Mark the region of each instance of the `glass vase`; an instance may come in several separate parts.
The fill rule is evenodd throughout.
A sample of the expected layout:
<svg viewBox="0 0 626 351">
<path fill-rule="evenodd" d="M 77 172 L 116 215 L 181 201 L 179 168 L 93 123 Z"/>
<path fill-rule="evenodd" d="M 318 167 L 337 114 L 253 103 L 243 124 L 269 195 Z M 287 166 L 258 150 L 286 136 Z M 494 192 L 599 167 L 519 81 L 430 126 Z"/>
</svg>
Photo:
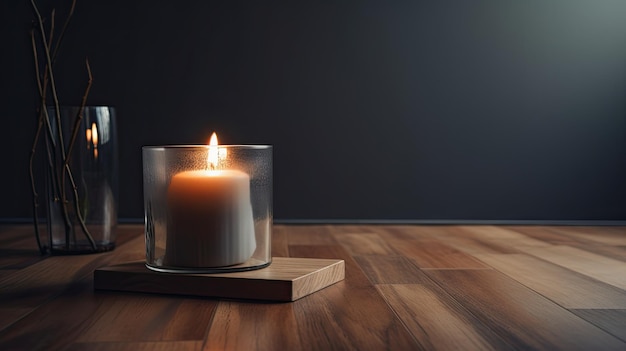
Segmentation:
<svg viewBox="0 0 626 351">
<path fill-rule="evenodd" d="M 114 249 L 116 236 L 118 195 L 118 160 L 116 118 L 115 108 L 107 106 L 85 106 L 81 111 L 80 107 L 62 106 L 57 113 L 55 107 L 48 107 L 47 111 L 50 124 L 50 133 L 46 134 L 46 152 L 45 163 L 47 204 L 46 221 L 50 250 L 52 254 L 78 254 L 102 252 Z"/>
</svg>

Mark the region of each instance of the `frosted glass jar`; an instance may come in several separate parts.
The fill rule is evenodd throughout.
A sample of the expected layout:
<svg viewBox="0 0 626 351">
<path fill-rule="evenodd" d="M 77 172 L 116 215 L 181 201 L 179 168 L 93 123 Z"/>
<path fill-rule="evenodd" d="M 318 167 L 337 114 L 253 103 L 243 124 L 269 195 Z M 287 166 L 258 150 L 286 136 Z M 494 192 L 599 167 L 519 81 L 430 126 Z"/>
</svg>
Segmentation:
<svg viewBox="0 0 626 351">
<path fill-rule="evenodd" d="M 272 147 L 268 145 L 232 145 L 206 146 L 183 145 L 177 146 L 143 146 L 143 167 L 146 255 L 146 264 L 149 269 L 164 272 L 207 273 L 252 270 L 268 266 L 271 262 L 272 199 Z"/>
</svg>

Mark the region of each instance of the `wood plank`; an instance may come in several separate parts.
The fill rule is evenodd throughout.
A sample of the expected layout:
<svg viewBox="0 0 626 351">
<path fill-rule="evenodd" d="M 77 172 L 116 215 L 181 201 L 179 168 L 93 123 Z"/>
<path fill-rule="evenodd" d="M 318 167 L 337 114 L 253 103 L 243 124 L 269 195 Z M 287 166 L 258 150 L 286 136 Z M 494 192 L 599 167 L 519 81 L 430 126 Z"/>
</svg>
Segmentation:
<svg viewBox="0 0 626 351">
<path fill-rule="evenodd" d="M 373 287 L 365 289 L 333 289 L 312 295 L 293 307 L 299 324 L 298 331 L 302 340 L 306 340 L 307 345 L 305 348 L 313 350 L 381 350 L 385 349 L 394 350 L 413 350 L 418 348 L 415 340 L 393 313 L 378 292 Z"/>
<path fill-rule="evenodd" d="M 456 236 L 449 236 L 439 239 L 445 243 L 445 244 L 462 252 L 470 254 L 497 254 L 516 253 L 520 251 L 511 247 L 505 242 L 496 242 L 488 240 L 483 240 L 462 235 Z"/>
<path fill-rule="evenodd" d="M 558 231 L 553 230 L 553 227 L 539 226 L 517 226 L 512 229 L 534 238 L 547 242 L 553 245 L 565 245 L 577 248 L 622 261 L 626 261 L 626 245 L 606 245 L 594 240 L 590 240 L 593 236 L 593 229 L 596 227 L 582 227 L 577 230 L 580 232 L 584 230 L 589 232 L 584 235 L 580 234 L 573 236 L 567 231 L 562 230 Z M 626 233 L 622 234 L 626 237 Z"/>
<path fill-rule="evenodd" d="M 66 344 L 78 336 L 85 326 L 84 321 L 90 317 L 97 305 L 92 298 L 93 294 L 91 275 L 94 268 L 117 258 L 136 258 L 145 256 L 145 248 L 143 236 L 137 235 L 135 226 L 129 226 L 122 229 L 120 245 L 114 252 L 75 256 L 46 256 L 44 261 L 38 262 L 0 280 L 0 345 L 7 349 L 54 349 Z"/>
<path fill-rule="evenodd" d="M 612 259 L 583 250 L 566 246 L 552 246 L 548 247 L 541 247 L 523 248 L 522 250 L 529 254 L 561 266 L 622 289 L 626 291 L 626 262 Z"/>
<path fill-rule="evenodd" d="M 626 342 L 626 309 L 574 309 L 572 312 L 591 323 L 595 325 L 625 342 Z"/>
<path fill-rule="evenodd" d="M 0 314 L 3 316 L 0 319 L 0 331 L 5 329 L 16 321 L 28 315 L 34 309 L 30 308 L 15 308 L 5 307 L 0 310 Z"/>
<path fill-rule="evenodd" d="M 344 262 L 340 260 L 302 258 L 274 257 L 272 263 L 269 267 L 252 271 L 212 274 L 181 274 L 156 272 L 146 268 L 144 261 L 122 264 L 96 269 L 94 273 L 94 287 L 98 290 L 108 290 L 183 295 L 207 297 L 230 298 L 277 301 L 293 301 L 315 292 L 344 279 Z"/>
<path fill-rule="evenodd" d="M 75 342 L 110 342 L 133 341 L 164 341 L 203 340 L 217 305 L 216 301 L 196 299 L 164 297 L 152 295 L 140 295 L 97 292 L 95 298 L 99 306 L 94 310 L 86 321 L 87 326 L 77 338 Z M 152 322 L 148 323 L 138 323 L 143 320 Z"/>
<path fill-rule="evenodd" d="M 578 243 L 589 244 L 588 240 L 582 240 L 581 242 L 579 238 L 574 238 L 565 234 L 555 232 L 550 230 L 550 227 L 544 226 L 525 225 L 523 226 L 503 226 L 502 228 L 522 234 L 527 236 L 547 243 L 553 245 L 575 245 Z"/>
<path fill-rule="evenodd" d="M 462 252 L 447 245 L 442 241 L 435 239 L 415 239 L 391 245 L 397 251 L 416 262 L 419 267 L 423 269 L 439 269 L 443 268 L 454 269 L 488 269 L 489 267 L 470 255 Z"/>
<path fill-rule="evenodd" d="M 298 331 L 301 340 L 306 341 L 302 347 L 311 350 L 328 350 L 335 349 L 358 350 L 413 350 L 419 348 L 415 340 L 398 319 L 382 297 L 361 270 L 357 264 L 343 248 L 337 245 L 326 246 L 316 245 L 304 246 L 300 245 L 296 246 L 291 245 L 289 254 L 301 257 L 341 258 L 346 262 L 346 280 L 301 300 L 294 302 L 294 310 L 298 324 Z"/>
<path fill-rule="evenodd" d="M 333 235 L 331 235 L 331 226 L 325 225 L 294 225 L 289 227 L 289 245 L 333 245 L 337 243 Z"/>
<path fill-rule="evenodd" d="M 50 257 L 49 255 L 41 255 L 37 246 L 32 225 L 20 225 L 18 226 L 0 226 L 0 275 L 0 279 L 4 278 L 4 270 L 11 272 L 27 267 Z M 124 225 L 117 228 L 118 236 L 116 243 L 118 247 L 123 245 L 135 238 L 142 236 L 143 226 L 137 225 Z M 80 255 L 86 257 L 88 257 L 92 255 Z"/>
<path fill-rule="evenodd" d="M 475 256 L 492 267 L 566 308 L 626 308 L 626 291 L 622 290 L 554 264 L 523 254 L 481 254 Z"/>
<path fill-rule="evenodd" d="M 40 255 L 37 251 L 31 250 L 2 249 L 0 250 L 0 256 L 2 257 L 0 261 L 0 273 L 4 276 L 8 275 L 12 272 L 24 268 L 41 261 L 47 257 L 43 255 Z"/>
<path fill-rule="evenodd" d="M 418 341 L 420 349 L 461 350 L 513 350 L 514 348 L 480 322 L 471 314 L 444 292 L 430 284 L 430 287 L 418 284 L 384 284 L 376 286 L 392 308 Z"/>
<path fill-rule="evenodd" d="M 272 245 L 271 253 L 272 257 L 288 257 L 288 227 L 283 225 L 274 225 L 272 229 L 272 238 L 271 247 Z"/>
<path fill-rule="evenodd" d="M 335 245 L 289 245 L 289 251 L 290 257 L 343 260 L 345 268 L 345 280 L 351 282 L 351 284 L 356 284 L 356 287 L 372 287 L 372 285 L 360 269 L 358 265 L 345 249 L 336 243 Z M 336 285 L 342 285 L 340 283 Z"/>
<path fill-rule="evenodd" d="M 591 227 L 569 226 L 552 226 L 547 229 L 557 233 L 562 233 L 568 236 L 568 237 L 579 238 L 583 240 L 594 242 L 600 244 L 612 246 L 626 246 L 626 227 Z"/>
<path fill-rule="evenodd" d="M 38 262 L 46 258 L 46 256 L 42 256 L 39 252 L 34 234 L 34 229 L 32 226 L 20 225 L 0 225 L 0 280 L 13 272 Z"/>
<path fill-rule="evenodd" d="M 57 256 L 49 257 L 44 260 L 31 265 L 19 271 L 19 274 L 12 274 L 0 279 L 0 321 L 0 325 L 10 325 L 12 320 L 9 314 L 1 313 L 6 309 L 34 309 L 51 298 L 61 293 L 70 284 L 86 276 L 91 276 L 94 269 L 117 259 L 124 258 L 140 259 L 145 257 L 144 237 L 135 236 L 132 240 L 123 245 L 122 249 L 105 253 L 70 256 Z"/>
<path fill-rule="evenodd" d="M 425 283 L 431 281 L 417 266 L 412 260 L 402 256 L 355 256 L 353 257 L 365 274 L 373 284 L 398 284 Z"/>
<path fill-rule="evenodd" d="M 90 269 L 83 269 L 87 265 L 95 266 L 92 262 L 97 258 L 94 256 L 65 256 L 63 257 L 51 257 L 44 261 L 30 266 L 20 271 L 19 277 L 14 275 L 9 276 L 0 283 L 0 308 L 8 307 L 13 308 L 17 307 L 22 308 L 35 307 L 61 292 L 65 288 L 65 284 L 69 284 L 78 276 L 84 276 L 90 273 Z"/>
<path fill-rule="evenodd" d="M 0 226 L 0 247 L 4 249 L 9 248 L 16 250 L 31 250 L 35 253 L 39 252 L 36 242 L 33 225 L 20 225 L 4 224 Z"/>
<path fill-rule="evenodd" d="M 120 247 L 124 246 L 125 247 L 127 243 L 134 239 L 138 237 L 145 239 L 144 224 L 126 224 L 124 225 L 119 225 L 116 229 L 116 247 Z M 141 248 L 145 251 L 145 243 Z"/>
<path fill-rule="evenodd" d="M 378 228 L 377 233 L 396 251 L 416 261 L 422 269 L 433 268 L 484 269 L 488 267 L 467 253 L 478 250 L 480 252 L 512 252 L 503 245 L 499 245 L 473 238 L 471 232 L 464 231 L 466 227 L 456 226 L 383 226 Z M 487 227 L 487 235 L 492 232 L 491 227 Z M 468 249 L 468 242 L 472 244 L 474 249 Z"/>
<path fill-rule="evenodd" d="M 479 227 L 482 228 L 487 228 L 486 235 L 476 235 L 475 233 L 467 231 L 467 226 L 439 226 L 436 231 L 429 229 L 429 232 L 432 236 L 432 238 L 436 239 L 460 251 L 467 253 L 514 253 L 519 251 L 511 247 L 507 241 L 502 242 L 489 240 L 492 236 L 491 227 Z M 518 238 L 516 235 L 514 238 Z M 487 240 L 482 240 L 486 238 Z"/>
<path fill-rule="evenodd" d="M 617 285 L 625 278 L 626 248 L 622 243 L 623 227 L 476 226 L 357 225 L 275 226 L 273 241 L 275 255 L 344 260 L 345 280 L 291 303 L 276 303 L 205 299 L 188 297 L 93 291 L 93 270 L 99 267 L 135 260 L 144 261 L 143 225 L 122 225 L 117 248 L 112 252 L 99 255 L 38 257 L 32 235 L 32 225 L 0 228 L 0 349 L 138 350 L 147 349 L 205 350 L 330 349 L 378 350 L 449 349 L 601 350 L 626 349 L 624 294 L 626 289 Z M 469 257 L 481 264 L 483 268 L 470 268 L 461 262 Z M 420 269 L 419 259 L 426 265 Z"/>
<path fill-rule="evenodd" d="M 521 225 L 519 226 L 501 226 L 503 228 L 519 232 L 532 237 L 558 245 L 570 244 L 576 242 L 587 244 L 595 244 L 615 246 L 626 246 L 626 227 L 622 226 L 551 226 Z"/>
<path fill-rule="evenodd" d="M 397 252 L 390 246 L 379 236 L 373 233 L 360 233 L 358 234 L 346 234 L 336 235 L 336 238 L 341 245 L 352 255 L 397 255 Z"/>
<path fill-rule="evenodd" d="M 203 340 L 215 306 L 217 302 L 209 300 L 187 299 L 154 295 L 145 295 L 117 293 L 94 293 L 91 274 L 72 285 L 61 295 L 47 302 L 0 332 L 0 344 L 5 349 L 38 349 L 53 350 L 77 341 L 95 341 L 102 342 L 184 340 L 192 339 Z"/>
<path fill-rule="evenodd" d="M 624 262 L 626 262 L 626 246 L 615 246 L 593 245 L 586 245 L 578 244 L 573 247 L 583 250 L 602 256 Z"/>
<path fill-rule="evenodd" d="M 346 234 L 375 234 L 378 226 L 372 225 L 347 224 L 339 224 L 337 225 L 328 226 L 328 229 L 334 236 Z"/>
<path fill-rule="evenodd" d="M 83 280 L 66 285 L 63 294 L 31 310 L 26 316 L 14 321 L 0 332 L 0 345 L 7 350 L 51 350 L 60 349 L 74 341 L 88 324 L 86 322 L 97 308 L 98 302 L 94 299 L 89 278 L 85 276 Z"/>
<path fill-rule="evenodd" d="M 85 342 L 71 344 L 67 349 L 67 351 L 80 351 L 84 350 L 97 351 L 148 351 L 167 351 L 171 350 L 182 351 L 201 351 L 203 346 L 203 341 L 182 341 L 170 342 L 160 341 L 158 342 L 107 342 L 97 343 Z"/>
<path fill-rule="evenodd" d="M 417 239 L 423 239 L 440 237 L 442 234 L 447 233 L 449 227 L 439 226 L 413 225 L 383 225 L 371 227 L 375 230 L 375 233 L 382 237 L 387 243 L 399 243 L 405 241 Z"/>
<path fill-rule="evenodd" d="M 547 299 L 500 273 L 493 270 L 430 270 L 425 273 L 434 280 L 466 309 L 515 348 L 522 349 L 551 350 L 622 350 L 626 347 L 625 343 L 585 321 Z"/>
<path fill-rule="evenodd" d="M 384 227 L 384 232 L 378 234 L 387 242 L 402 246 L 404 243 L 413 239 L 434 239 L 465 253 L 511 253 L 520 251 L 510 247 L 508 242 L 494 242 L 486 240 L 482 240 L 466 230 L 467 226 L 423 226 L 405 226 L 398 228 L 388 227 Z"/>
<path fill-rule="evenodd" d="M 507 228 L 508 227 L 492 226 L 463 226 L 462 229 L 469 237 L 475 238 L 485 242 L 497 243 L 505 245 L 512 248 L 525 247 L 543 247 L 552 245 L 543 240 L 530 237 L 524 234 Z"/>
<path fill-rule="evenodd" d="M 206 338 L 205 350 L 243 350 L 247 351 L 258 350 L 296 350 L 305 349 L 306 344 L 303 344 L 298 331 L 299 325 L 294 310 L 294 306 L 303 300 L 299 300 L 293 303 L 285 304 L 255 304 L 232 301 L 224 301 L 219 304 Z"/>
</svg>

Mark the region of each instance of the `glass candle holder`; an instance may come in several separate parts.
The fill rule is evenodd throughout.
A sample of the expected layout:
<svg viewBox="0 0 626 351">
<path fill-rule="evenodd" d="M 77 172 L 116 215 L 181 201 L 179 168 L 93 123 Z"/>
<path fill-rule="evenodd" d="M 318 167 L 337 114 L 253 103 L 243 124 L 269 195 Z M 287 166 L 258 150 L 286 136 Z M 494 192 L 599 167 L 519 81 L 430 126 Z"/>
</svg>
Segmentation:
<svg viewBox="0 0 626 351">
<path fill-rule="evenodd" d="M 146 266 L 154 271 L 189 273 L 211 273 L 252 270 L 268 266 L 271 262 L 272 199 L 272 147 L 268 145 L 241 145 L 197 146 L 143 146 L 143 167 L 146 255 Z"/>
</svg>

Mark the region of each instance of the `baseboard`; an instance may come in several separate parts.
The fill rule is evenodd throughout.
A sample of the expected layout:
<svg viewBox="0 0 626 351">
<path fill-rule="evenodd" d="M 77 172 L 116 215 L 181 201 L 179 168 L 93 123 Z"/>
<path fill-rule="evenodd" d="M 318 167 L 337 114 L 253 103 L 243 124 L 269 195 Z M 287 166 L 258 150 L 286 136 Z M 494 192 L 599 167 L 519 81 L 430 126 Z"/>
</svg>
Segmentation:
<svg viewBox="0 0 626 351">
<path fill-rule="evenodd" d="M 626 220 L 470 220 L 448 219 L 274 219 L 274 224 L 294 224 L 298 225 L 317 224 L 361 224 L 374 225 L 378 224 L 383 225 L 407 225 L 411 224 L 420 225 L 552 225 L 575 226 L 626 226 Z"/>
<path fill-rule="evenodd" d="M 626 226 L 626 220 L 481 220 L 441 219 L 288 219 L 274 218 L 274 224 L 311 225 L 334 224 L 361 224 L 374 225 L 378 224 L 383 225 L 406 225 L 410 224 L 421 225 L 551 225 L 574 226 Z M 32 223 L 32 218 L 0 218 L 0 224 L 21 224 Z M 143 218 L 118 218 L 119 224 L 143 224 Z"/>
</svg>

